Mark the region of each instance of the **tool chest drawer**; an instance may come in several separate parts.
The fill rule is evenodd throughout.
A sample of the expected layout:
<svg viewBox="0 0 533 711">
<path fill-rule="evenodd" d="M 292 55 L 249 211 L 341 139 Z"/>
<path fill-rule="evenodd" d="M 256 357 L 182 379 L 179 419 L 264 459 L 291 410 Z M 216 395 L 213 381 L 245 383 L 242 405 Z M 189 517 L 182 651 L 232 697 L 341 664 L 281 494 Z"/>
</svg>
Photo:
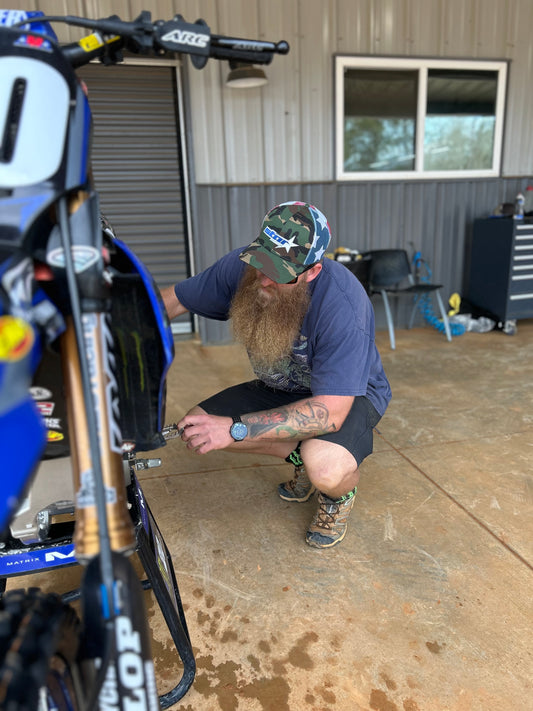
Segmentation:
<svg viewBox="0 0 533 711">
<path fill-rule="evenodd" d="M 491 313 L 502 321 L 533 317 L 533 222 L 503 218 L 488 218 L 475 220 L 470 249 L 466 297 L 472 304 Z"/>
</svg>

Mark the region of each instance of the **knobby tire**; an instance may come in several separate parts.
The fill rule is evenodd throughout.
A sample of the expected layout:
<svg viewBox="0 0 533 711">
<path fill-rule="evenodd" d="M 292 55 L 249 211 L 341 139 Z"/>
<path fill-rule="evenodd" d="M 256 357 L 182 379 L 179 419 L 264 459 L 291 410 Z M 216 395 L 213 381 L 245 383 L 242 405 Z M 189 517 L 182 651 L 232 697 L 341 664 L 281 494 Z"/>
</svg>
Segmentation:
<svg viewBox="0 0 533 711">
<path fill-rule="evenodd" d="M 36 587 L 25 590 L 14 590 L 6 592 L 0 599 L 0 710 L 5 711 L 48 711 L 49 707 L 76 711 L 81 708 L 77 694 L 77 659 L 80 635 L 80 622 L 75 610 L 54 593 L 44 593 Z"/>
</svg>

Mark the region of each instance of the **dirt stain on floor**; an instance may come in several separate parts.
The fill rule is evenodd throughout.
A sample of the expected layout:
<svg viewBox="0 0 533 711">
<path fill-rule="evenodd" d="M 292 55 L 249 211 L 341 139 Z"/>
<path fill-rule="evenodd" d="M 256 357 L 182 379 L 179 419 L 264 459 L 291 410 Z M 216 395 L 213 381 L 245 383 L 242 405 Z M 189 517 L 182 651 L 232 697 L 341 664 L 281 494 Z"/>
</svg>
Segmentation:
<svg viewBox="0 0 533 711">
<path fill-rule="evenodd" d="M 233 662 L 227 662 L 214 666 L 210 654 L 207 658 L 198 658 L 198 668 L 203 670 L 197 674 L 195 682 L 195 690 L 206 698 L 215 695 L 219 704 L 221 711 L 236 711 L 239 705 L 239 698 L 257 699 L 264 711 L 290 711 L 288 703 L 290 689 L 286 680 L 280 677 L 254 676 L 250 681 L 242 682 L 242 666 Z"/>
<path fill-rule="evenodd" d="M 311 679 L 311 674 L 317 665 L 313 655 L 313 646 L 319 642 L 319 636 L 313 631 L 306 631 L 297 638 L 286 652 L 279 654 L 279 643 L 274 634 L 256 641 L 256 651 L 247 654 L 244 663 L 242 655 L 235 661 L 227 658 L 222 649 L 223 643 L 247 644 L 245 631 L 246 625 L 240 618 L 236 625 L 229 625 L 228 609 L 224 608 L 223 620 L 214 597 L 197 588 L 193 594 L 199 604 L 194 612 L 198 625 L 208 634 L 204 639 L 202 654 L 195 650 L 197 673 L 193 683 L 195 691 L 206 699 L 215 697 L 220 711 L 236 711 L 244 699 L 255 699 L 263 711 L 294 711 L 289 707 L 291 669 L 303 670 L 310 673 L 310 680 L 313 684 L 313 697 L 322 709 L 336 707 L 336 698 L 332 684 L 328 681 L 321 682 L 315 677 Z M 170 680 L 180 673 L 180 662 L 172 645 L 154 641 L 154 655 L 161 678 Z M 186 700 L 183 710 L 187 711 Z"/>
</svg>

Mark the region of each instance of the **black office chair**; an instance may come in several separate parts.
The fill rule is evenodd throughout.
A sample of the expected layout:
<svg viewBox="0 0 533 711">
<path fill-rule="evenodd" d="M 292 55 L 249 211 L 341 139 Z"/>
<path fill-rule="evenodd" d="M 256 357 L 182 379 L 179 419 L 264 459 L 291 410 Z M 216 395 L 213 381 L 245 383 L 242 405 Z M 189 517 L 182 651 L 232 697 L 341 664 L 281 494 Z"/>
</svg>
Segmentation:
<svg viewBox="0 0 533 711">
<path fill-rule="evenodd" d="M 415 298 L 415 302 L 411 314 L 408 328 L 412 327 L 418 304 L 418 299 L 434 291 L 442 317 L 445 333 L 448 341 L 452 340 L 449 322 L 440 293 L 440 289 L 442 285 L 422 282 L 416 283 L 411 271 L 407 251 L 400 249 L 385 249 L 383 250 L 372 250 L 364 254 L 371 257 L 370 268 L 370 294 L 381 294 L 383 299 L 389 333 L 391 349 L 395 349 L 395 342 L 394 327 L 389 300 L 389 295 L 396 296 L 408 295 Z M 408 286 L 401 286 L 401 282 L 407 282 Z"/>
<path fill-rule="evenodd" d="M 370 294 L 370 276 L 371 260 L 370 256 L 362 255 L 358 255 L 356 258 L 348 262 L 344 262 L 344 266 L 355 275 L 369 296 Z"/>
</svg>

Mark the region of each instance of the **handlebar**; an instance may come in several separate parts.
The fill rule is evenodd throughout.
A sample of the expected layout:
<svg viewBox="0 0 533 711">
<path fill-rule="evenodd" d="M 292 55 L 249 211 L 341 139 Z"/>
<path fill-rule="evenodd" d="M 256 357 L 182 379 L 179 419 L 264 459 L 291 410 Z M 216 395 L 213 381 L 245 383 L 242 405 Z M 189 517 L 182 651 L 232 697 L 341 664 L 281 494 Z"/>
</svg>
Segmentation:
<svg viewBox="0 0 533 711">
<path fill-rule="evenodd" d="M 239 61 L 255 63 L 270 63 L 273 53 L 284 55 L 289 52 L 289 44 L 285 41 L 281 41 L 277 43 L 236 38 L 232 38 L 219 35 L 211 35 L 211 52 L 210 56 L 217 59 L 240 60 Z"/>
<path fill-rule="evenodd" d="M 27 18 L 16 25 L 23 28 L 32 22 L 62 22 L 69 25 L 88 28 L 95 31 L 93 43 L 88 43 L 87 39 L 62 47 L 62 51 L 67 60 L 75 67 L 85 64 L 98 55 L 111 63 L 120 61 L 120 51 L 123 47 L 132 52 L 142 54 L 172 52 L 189 54 L 194 66 L 199 69 L 204 67 L 209 57 L 220 60 L 231 60 L 244 63 L 269 64 L 272 60 L 274 54 L 288 54 L 289 46 L 286 41 L 272 42 L 230 37 L 219 35 L 211 35 L 210 28 L 201 18 L 194 23 L 189 23 L 179 14 L 169 21 L 158 20 L 152 23 L 150 11 L 142 11 L 138 17 L 132 22 L 123 21 L 116 15 L 100 19 L 92 19 L 69 15 L 63 16 L 44 16 Z"/>
</svg>

